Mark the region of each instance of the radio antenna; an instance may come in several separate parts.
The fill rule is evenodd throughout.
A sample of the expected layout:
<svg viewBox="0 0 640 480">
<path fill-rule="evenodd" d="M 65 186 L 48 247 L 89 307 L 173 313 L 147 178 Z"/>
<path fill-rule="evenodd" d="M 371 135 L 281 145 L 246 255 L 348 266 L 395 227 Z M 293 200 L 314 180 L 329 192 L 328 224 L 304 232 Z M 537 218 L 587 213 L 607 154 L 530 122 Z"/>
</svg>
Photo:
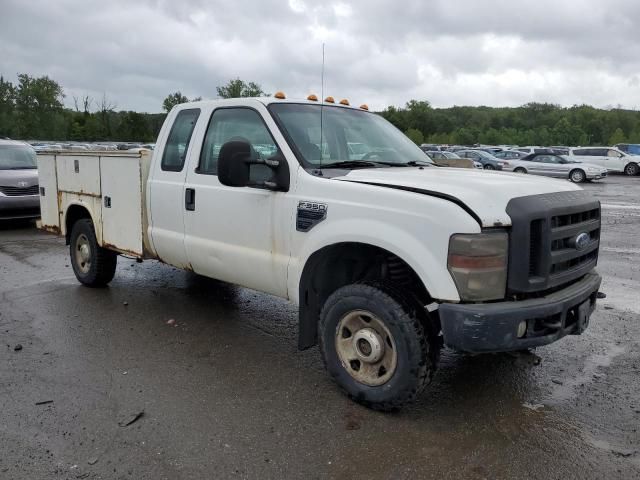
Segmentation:
<svg viewBox="0 0 640 480">
<path fill-rule="evenodd" d="M 325 55 L 325 45 L 323 41 L 322 46 L 322 56 L 321 79 L 321 97 L 320 99 L 321 103 L 320 114 L 320 142 L 319 149 L 320 153 L 319 168 L 320 175 L 322 175 L 322 169 L 321 171 L 323 152 L 323 117 L 324 95 L 324 77 Z"/>
</svg>

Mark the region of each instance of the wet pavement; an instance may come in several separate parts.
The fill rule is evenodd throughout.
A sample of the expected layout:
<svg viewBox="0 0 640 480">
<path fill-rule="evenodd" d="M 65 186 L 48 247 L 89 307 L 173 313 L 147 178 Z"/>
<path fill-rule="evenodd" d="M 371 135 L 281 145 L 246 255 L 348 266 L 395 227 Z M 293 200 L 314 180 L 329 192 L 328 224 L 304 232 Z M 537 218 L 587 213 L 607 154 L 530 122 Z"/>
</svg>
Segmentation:
<svg viewBox="0 0 640 480">
<path fill-rule="evenodd" d="M 375 413 L 347 400 L 325 374 L 317 349 L 297 352 L 296 308 L 275 297 L 201 278 L 155 262 L 139 263 L 120 257 L 116 278 L 107 289 L 88 289 L 75 282 L 63 240 L 35 230 L 31 224 L 3 224 L 0 233 L 0 479 L 194 479 L 205 478 L 474 479 L 493 478 L 586 479 L 640 479 L 640 178 L 614 177 L 587 186 L 603 203 L 603 234 L 599 268 L 607 298 L 600 301 L 587 332 L 536 350 L 536 356 L 506 355 L 467 356 L 444 350 L 440 369 L 431 386 L 415 405 L 393 414 Z"/>
</svg>

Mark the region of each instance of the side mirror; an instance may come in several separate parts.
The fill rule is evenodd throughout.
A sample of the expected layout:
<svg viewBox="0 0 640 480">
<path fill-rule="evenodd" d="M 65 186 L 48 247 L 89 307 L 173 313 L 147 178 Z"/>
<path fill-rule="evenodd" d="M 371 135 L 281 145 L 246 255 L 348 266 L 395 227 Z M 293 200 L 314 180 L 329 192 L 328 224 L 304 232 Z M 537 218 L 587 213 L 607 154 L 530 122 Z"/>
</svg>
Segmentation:
<svg viewBox="0 0 640 480">
<path fill-rule="evenodd" d="M 223 185 L 234 187 L 244 187 L 249 185 L 251 154 L 251 146 L 248 142 L 240 141 L 229 141 L 222 146 L 219 152 L 218 161 L 218 178 Z"/>
<path fill-rule="evenodd" d="M 281 191 L 288 191 L 290 183 L 288 163 L 280 152 L 266 160 L 253 158 L 251 144 L 242 140 L 228 141 L 221 147 L 218 158 L 218 179 L 224 185 L 232 187 L 245 187 L 249 186 L 265 188 Z M 252 165 L 264 165 L 273 171 L 272 178 L 261 182 L 253 182 L 250 178 Z"/>
</svg>

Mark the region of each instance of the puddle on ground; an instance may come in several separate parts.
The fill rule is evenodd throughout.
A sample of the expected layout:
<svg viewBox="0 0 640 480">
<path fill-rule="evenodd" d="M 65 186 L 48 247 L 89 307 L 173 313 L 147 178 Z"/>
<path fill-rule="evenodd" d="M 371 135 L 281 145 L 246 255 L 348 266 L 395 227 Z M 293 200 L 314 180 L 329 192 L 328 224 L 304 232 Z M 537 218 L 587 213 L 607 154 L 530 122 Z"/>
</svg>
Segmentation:
<svg viewBox="0 0 640 480">
<path fill-rule="evenodd" d="M 611 345 L 604 353 L 592 355 L 587 358 L 582 369 L 578 374 L 571 378 L 563 379 L 564 381 L 561 385 L 557 385 L 554 389 L 551 394 L 552 399 L 559 401 L 564 401 L 572 398 L 576 396 L 576 388 L 581 385 L 593 382 L 594 377 L 599 376 L 599 368 L 607 367 L 611 364 L 614 358 L 620 355 L 625 351 L 624 347 L 616 345 Z"/>
</svg>

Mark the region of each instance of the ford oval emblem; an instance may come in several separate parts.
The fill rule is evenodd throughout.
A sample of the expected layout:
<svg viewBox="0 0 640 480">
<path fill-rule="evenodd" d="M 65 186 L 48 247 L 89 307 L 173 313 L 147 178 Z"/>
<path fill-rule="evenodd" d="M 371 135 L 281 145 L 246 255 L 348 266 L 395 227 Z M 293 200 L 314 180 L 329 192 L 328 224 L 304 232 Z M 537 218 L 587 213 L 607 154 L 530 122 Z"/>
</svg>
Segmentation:
<svg viewBox="0 0 640 480">
<path fill-rule="evenodd" d="M 590 242 L 591 238 L 589 234 L 589 233 L 584 232 L 577 235 L 574 241 L 576 250 L 582 250 L 586 248 Z"/>
</svg>

